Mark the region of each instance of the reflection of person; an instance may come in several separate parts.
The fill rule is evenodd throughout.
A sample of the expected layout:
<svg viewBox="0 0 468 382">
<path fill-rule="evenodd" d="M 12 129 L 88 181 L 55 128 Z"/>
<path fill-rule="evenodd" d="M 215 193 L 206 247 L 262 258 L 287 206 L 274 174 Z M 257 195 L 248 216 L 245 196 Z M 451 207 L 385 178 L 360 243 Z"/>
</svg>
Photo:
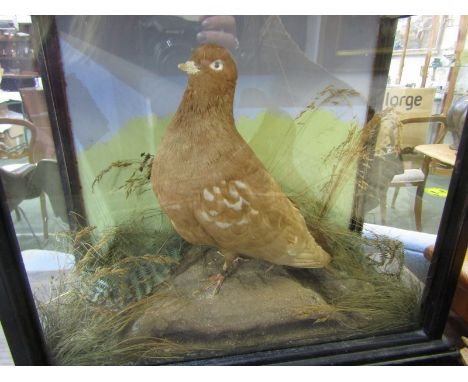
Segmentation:
<svg viewBox="0 0 468 382">
<path fill-rule="evenodd" d="M 303 55 L 299 60 L 303 60 L 306 40 L 311 37 L 307 35 L 310 22 L 303 16 L 297 16 L 293 18 L 286 16 L 138 16 L 121 24 L 134 24 L 132 29 L 125 25 L 127 31 L 115 29 L 114 20 L 103 20 L 102 24 L 107 23 L 106 32 L 119 37 L 115 39 L 121 42 L 123 46 L 113 45 L 102 47 L 124 57 L 160 75 L 178 75 L 177 64 L 185 61 L 193 49 L 200 44 L 207 43 L 215 43 L 221 45 L 230 50 L 236 60 L 240 72 L 248 74 L 269 73 L 278 72 L 275 67 L 272 71 L 271 66 L 277 58 L 268 53 L 268 58 L 260 52 L 267 45 L 273 43 L 280 53 L 289 48 L 286 62 L 282 63 L 283 68 L 287 68 L 291 62 L 296 68 L 297 52 Z M 133 41 L 128 41 L 128 33 L 133 33 Z M 274 41 L 270 40 L 273 29 Z M 291 55 L 291 49 L 296 49 Z"/>
<path fill-rule="evenodd" d="M 255 114 L 254 109 L 277 110 L 281 109 L 293 116 L 299 114 L 325 87 L 345 88 L 349 87 L 311 59 L 317 55 L 318 47 L 310 43 L 318 41 L 318 18 L 305 16 L 143 16 L 57 16 L 57 25 L 60 33 L 67 78 L 72 75 L 84 85 L 90 95 L 99 94 L 99 97 L 91 97 L 88 101 L 96 103 L 96 109 L 101 110 L 109 122 L 108 127 L 113 131 L 134 116 L 148 113 L 163 116 L 174 111 L 180 99 L 186 80 L 177 67 L 179 63 L 186 61 L 195 47 L 205 42 L 217 43 L 229 49 L 234 56 L 239 73 L 236 107 Z M 89 108 L 81 97 L 75 97 L 81 105 L 76 111 L 76 115 L 91 115 Z M 70 80 L 70 91 L 78 93 L 80 89 L 71 88 L 76 81 Z M 83 132 L 93 129 L 83 123 Z M 90 131 L 90 136 L 96 136 L 96 131 Z"/>
<path fill-rule="evenodd" d="M 198 43 L 216 43 L 229 49 L 235 58 L 240 72 L 246 74 L 252 74 L 267 73 L 272 74 L 281 72 L 289 67 L 298 68 L 297 61 L 301 61 L 298 66 L 303 68 L 306 61 L 311 61 L 305 54 L 306 41 L 317 36 L 311 36 L 308 31 L 311 21 L 305 16 L 201 16 L 199 20 L 200 24 L 196 39 Z M 281 55 L 286 50 L 288 51 L 286 59 L 279 58 L 277 54 Z M 277 66 L 278 60 L 282 61 L 282 70 Z M 277 52 L 271 51 L 272 46 Z M 311 62 L 306 62 L 306 67 Z"/>
<path fill-rule="evenodd" d="M 236 19 L 232 16 L 202 16 L 199 21 L 200 21 L 202 30 L 197 34 L 197 41 L 200 43 L 205 43 L 207 42 L 216 43 L 225 47 L 232 51 L 239 49 L 239 41 L 236 35 Z"/>
<path fill-rule="evenodd" d="M 177 64 L 185 61 L 195 47 L 204 42 L 218 43 L 229 49 L 234 56 L 241 74 L 280 73 L 290 67 L 304 67 L 303 63 L 297 65 L 297 61 L 304 61 L 307 44 L 317 40 L 318 27 L 311 28 L 320 21 L 306 16 L 162 16 L 142 16 L 133 15 L 129 16 L 61 16 L 57 18 L 59 30 L 74 38 L 82 41 L 89 47 L 79 46 L 90 51 L 88 55 L 94 55 L 94 47 L 98 48 L 130 63 L 135 64 L 158 75 L 166 76 L 179 75 Z M 280 55 L 289 50 L 282 58 L 270 55 L 277 54 L 270 49 L 274 46 Z M 282 60 L 281 71 L 277 64 L 278 60 Z M 309 48 L 313 55 L 316 47 Z M 298 57 L 301 52 L 303 57 Z"/>
</svg>

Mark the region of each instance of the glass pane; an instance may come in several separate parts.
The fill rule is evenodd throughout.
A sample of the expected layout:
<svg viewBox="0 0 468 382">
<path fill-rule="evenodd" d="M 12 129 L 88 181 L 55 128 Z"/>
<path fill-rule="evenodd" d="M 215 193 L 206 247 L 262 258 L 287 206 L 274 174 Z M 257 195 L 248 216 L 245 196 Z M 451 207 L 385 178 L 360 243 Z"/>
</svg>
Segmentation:
<svg viewBox="0 0 468 382">
<path fill-rule="evenodd" d="M 430 260 L 424 257 L 424 250 L 434 243 L 447 191 L 458 130 L 466 109 L 462 96 L 466 90 L 465 56 L 460 55 L 458 33 L 461 18 L 449 16 L 394 18 L 366 16 L 55 16 L 61 66 L 66 85 L 64 95 L 55 87 L 46 95 L 65 98 L 68 110 L 47 109 L 40 79 L 36 74 L 33 93 L 41 96 L 40 120 L 35 120 L 21 89 L 19 116 L 37 125 L 48 125 L 44 154 L 38 155 L 26 125 L 19 135 L 22 159 L 7 152 L 2 160 L 2 178 L 11 206 L 12 216 L 50 351 L 57 364 L 110 364 L 165 363 L 358 338 L 419 328 L 420 302 Z M 11 163 L 27 167 L 12 175 L 3 168 Z M 45 115 L 68 115 L 58 119 L 58 129 Z M 8 191 L 9 178 L 22 181 Z M 436 147 L 451 159 L 432 154 Z M 442 135 L 441 123 L 454 133 Z M 398 185 L 399 193 L 392 206 L 393 191 Z M 25 183 L 24 198 L 16 200 Z"/>
<path fill-rule="evenodd" d="M 37 50 L 33 42 L 33 30 L 30 16 L 2 16 L 0 42 L 0 72 L 1 76 L 0 109 L 0 173 L 19 244 L 31 286 L 37 299 L 50 300 L 50 279 L 57 274 L 56 270 L 66 265 L 61 259 L 67 257 L 74 264 L 74 255 L 60 253 L 55 237 L 60 232 L 69 231 L 68 219 L 59 169 L 46 101 L 36 57 Z M 12 362 L 2 331 L 0 342 L 0 364 L 11 364 Z"/>
<path fill-rule="evenodd" d="M 463 52 L 466 48 L 466 40 L 463 36 L 463 24 L 459 16 L 447 16 L 416 16 L 399 19 L 383 107 L 392 109 L 392 112 L 384 122 L 384 129 L 380 131 L 381 154 L 378 159 L 386 155 L 389 145 L 396 147 L 399 157 L 394 165 L 395 177 L 391 178 L 389 190 L 383 190 L 382 201 L 377 203 L 375 208 L 369 211 L 366 216 L 366 222 L 400 229 L 402 235 L 409 231 L 420 231 L 417 242 L 414 232 L 410 238 L 416 254 L 407 255 L 407 262 L 415 267 L 414 273 L 424 280 L 429 264 L 419 261 L 420 252 L 430 245 L 434 244 L 446 198 L 449 184 L 468 104 L 466 71 L 467 61 Z M 430 35 L 429 41 L 424 42 L 425 50 L 416 50 L 415 37 L 421 35 Z"/>
</svg>

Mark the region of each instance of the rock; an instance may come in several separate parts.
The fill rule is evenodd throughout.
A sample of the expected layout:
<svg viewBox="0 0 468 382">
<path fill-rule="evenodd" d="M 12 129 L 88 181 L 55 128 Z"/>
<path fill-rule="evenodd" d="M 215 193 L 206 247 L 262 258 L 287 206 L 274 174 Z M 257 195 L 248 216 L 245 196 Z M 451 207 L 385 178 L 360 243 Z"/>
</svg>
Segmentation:
<svg viewBox="0 0 468 382">
<path fill-rule="evenodd" d="M 204 254 L 192 254 L 192 259 L 185 259 L 189 266 L 173 278 L 165 289 L 158 291 L 157 295 L 148 299 L 148 307 L 145 312 L 133 325 L 130 332 L 130 337 L 150 336 L 212 349 L 239 349 L 239 347 L 262 346 L 299 340 L 309 339 L 319 333 L 323 334 L 332 320 L 341 318 L 312 287 L 302 283 L 288 272 L 287 268 L 251 259 L 240 259 L 229 276 L 225 279 L 218 294 L 213 295 L 214 285 L 208 278 L 219 273 L 223 264 L 223 257 L 212 250 Z"/>
</svg>

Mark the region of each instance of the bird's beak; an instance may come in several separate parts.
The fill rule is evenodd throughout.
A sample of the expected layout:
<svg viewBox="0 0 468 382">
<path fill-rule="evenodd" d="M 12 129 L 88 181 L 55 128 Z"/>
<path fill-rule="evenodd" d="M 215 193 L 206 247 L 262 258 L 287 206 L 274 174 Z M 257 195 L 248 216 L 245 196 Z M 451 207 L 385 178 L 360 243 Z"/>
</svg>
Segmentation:
<svg viewBox="0 0 468 382">
<path fill-rule="evenodd" d="M 190 75 L 196 74 L 201 71 L 200 70 L 194 61 L 187 61 L 187 62 L 179 64 L 178 67 L 181 70 L 185 72 Z"/>
</svg>

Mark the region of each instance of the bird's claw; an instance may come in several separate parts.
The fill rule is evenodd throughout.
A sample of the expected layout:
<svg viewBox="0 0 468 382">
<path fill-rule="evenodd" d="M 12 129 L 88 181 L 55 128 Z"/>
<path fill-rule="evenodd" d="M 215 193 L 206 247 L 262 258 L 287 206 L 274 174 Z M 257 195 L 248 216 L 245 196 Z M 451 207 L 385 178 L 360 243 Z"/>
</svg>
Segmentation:
<svg viewBox="0 0 468 382">
<path fill-rule="evenodd" d="M 214 290 L 212 294 L 212 298 L 213 297 L 218 294 L 219 290 L 220 290 L 221 286 L 225 279 L 225 276 L 221 274 L 217 274 L 210 277 L 207 279 L 209 280 L 211 284 L 216 284 Z M 210 289 L 210 286 L 209 286 L 204 289 L 206 290 Z"/>
<path fill-rule="evenodd" d="M 265 272 L 266 273 L 270 272 L 275 266 L 275 264 L 272 264 L 272 266 L 271 264 Z"/>
</svg>

